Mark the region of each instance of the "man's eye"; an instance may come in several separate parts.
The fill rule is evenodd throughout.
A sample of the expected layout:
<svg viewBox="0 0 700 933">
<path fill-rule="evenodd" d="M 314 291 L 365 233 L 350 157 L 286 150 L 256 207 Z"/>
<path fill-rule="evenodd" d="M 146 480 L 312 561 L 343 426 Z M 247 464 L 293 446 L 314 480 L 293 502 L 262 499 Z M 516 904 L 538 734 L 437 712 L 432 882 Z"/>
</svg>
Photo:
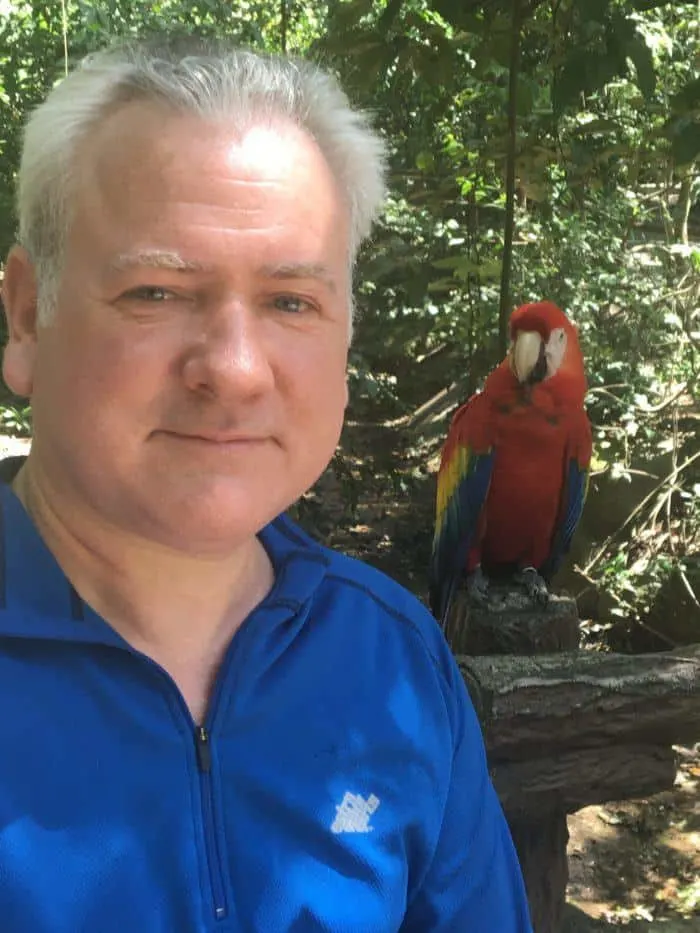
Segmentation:
<svg viewBox="0 0 700 933">
<path fill-rule="evenodd" d="M 154 303 L 160 303 L 173 298 L 173 293 L 162 287 L 156 286 L 143 286 L 131 290 L 127 293 L 127 297 L 133 300 Z"/>
<path fill-rule="evenodd" d="M 276 309 L 291 314 L 297 314 L 307 310 L 310 306 L 308 301 L 296 296 L 286 295 L 276 296 L 273 300 L 273 304 Z"/>
</svg>

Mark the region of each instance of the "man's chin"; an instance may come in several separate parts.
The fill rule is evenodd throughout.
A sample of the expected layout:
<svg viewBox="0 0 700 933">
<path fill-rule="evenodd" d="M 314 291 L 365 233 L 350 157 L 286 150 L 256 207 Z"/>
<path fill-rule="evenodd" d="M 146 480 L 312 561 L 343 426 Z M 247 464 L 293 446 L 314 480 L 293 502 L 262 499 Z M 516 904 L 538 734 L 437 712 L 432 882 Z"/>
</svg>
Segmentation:
<svg viewBox="0 0 700 933">
<path fill-rule="evenodd" d="M 142 530 L 142 535 L 156 545 L 181 554 L 204 558 L 224 558 L 249 543 L 268 522 L 253 522 L 241 520 L 232 523 L 219 522 L 215 525 L 203 522 L 196 523 L 182 522 L 175 525 L 162 523 L 157 526 Z"/>
<path fill-rule="evenodd" d="M 207 491 L 202 490 L 198 495 L 193 491 L 187 496 L 175 497 L 169 502 L 166 496 L 160 496 L 155 509 L 149 507 L 147 514 L 141 513 L 140 534 L 174 550 L 201 555 L 219 555 L 227 553 L 251 540 L 271 521 L 288 507 L 285 503 L 274 501 L 272 497 L 261 502 L 259 494 L 241 492 L 224 494 L 210 487 Z"/>
</svg>

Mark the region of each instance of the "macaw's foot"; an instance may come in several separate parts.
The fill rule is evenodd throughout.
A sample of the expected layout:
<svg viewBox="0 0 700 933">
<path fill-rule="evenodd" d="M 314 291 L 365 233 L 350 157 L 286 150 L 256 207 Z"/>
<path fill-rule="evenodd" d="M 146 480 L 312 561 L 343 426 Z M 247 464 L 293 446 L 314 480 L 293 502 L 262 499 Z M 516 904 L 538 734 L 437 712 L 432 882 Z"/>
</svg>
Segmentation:
<svg viewBox="0 0 700 933">
<path fill-rule="evenodd" d="M 514 579 L 515 583 L 524 588 L 529 598 L 534 602 L 544 605 L 548 603 L 550 595 L 546 582 L 539 574 L 534 567 L 527 567 L 516 572 Z"/>
<path fill-rule="evenodd" d="M 481 566 L 478 566 L 468 575 L 466 587 L 470 600 L 474 603 L 480 605 L 487 605 L 489 597 L 489 581 L 482 571 Z"/>
</svg>

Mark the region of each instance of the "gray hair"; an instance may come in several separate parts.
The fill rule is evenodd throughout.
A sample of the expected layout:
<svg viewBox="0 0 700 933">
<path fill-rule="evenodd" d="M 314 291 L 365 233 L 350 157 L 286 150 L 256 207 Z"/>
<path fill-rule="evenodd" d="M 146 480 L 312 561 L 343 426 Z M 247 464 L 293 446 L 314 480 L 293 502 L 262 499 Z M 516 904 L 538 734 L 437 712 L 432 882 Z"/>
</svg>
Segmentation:
<svg viewBox="0 0 700 933">
<path fill-rule="evenodd" d="M 35 109 L 27 123 L 18 180 L 19 240 L 29 253 L 37 270 L 39 317 L 44 322 L 50 317 L 56 301 L 65 241 L 70 224 L 76 179 L 77 150 L 92 128 L 122 104 L 139 100 L 160 102 L 179 112 L 193 113 L 205 119 L 235 121 L 237 127 L 286 117 L 314 138 L 336 179 L 349 210 L 350 265 L 354 263 L 359 246 L 368 235 L 385 196 L 386 149 L 382 139 L 372 128 L 367 115 L 353 108 L 333 76 L 307 62 L 236 48 L 221 42 L 168 39 L 127 43 L 93 54 L 52 90 L 45 102 Z"/>
</svg>

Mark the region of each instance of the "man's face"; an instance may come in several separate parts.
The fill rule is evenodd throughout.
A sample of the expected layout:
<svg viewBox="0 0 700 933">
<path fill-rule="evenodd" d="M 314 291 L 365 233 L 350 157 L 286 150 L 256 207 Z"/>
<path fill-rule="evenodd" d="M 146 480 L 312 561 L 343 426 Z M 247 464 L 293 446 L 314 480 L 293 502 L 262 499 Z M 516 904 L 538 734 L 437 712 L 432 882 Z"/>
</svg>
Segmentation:
<svg viewBox="0 0 700 933">
<path fill-rule="evenodd" d="M 253 534 L 312 485 L 329 462 L 339 437 L 346 401 L 346 362 L 349 326 L 348 214 L 330 171 L 314 142 L 292 125 L 259 126 L 243 133 L 132 103 L 111 117 L 82 150 L 78 166 L 80 184 L 74 219 L 69 234 L 55 319 L 38 331 L 36 347 L 17 362 L 10 344 L 6 368 L 17 384 L 17 365 L 31 391 L 35 431 L 33 456 L 59 499 L 88 506 L 100 519 L 167 546 L 199 553 L 223 552 Z"/>
</svg>

